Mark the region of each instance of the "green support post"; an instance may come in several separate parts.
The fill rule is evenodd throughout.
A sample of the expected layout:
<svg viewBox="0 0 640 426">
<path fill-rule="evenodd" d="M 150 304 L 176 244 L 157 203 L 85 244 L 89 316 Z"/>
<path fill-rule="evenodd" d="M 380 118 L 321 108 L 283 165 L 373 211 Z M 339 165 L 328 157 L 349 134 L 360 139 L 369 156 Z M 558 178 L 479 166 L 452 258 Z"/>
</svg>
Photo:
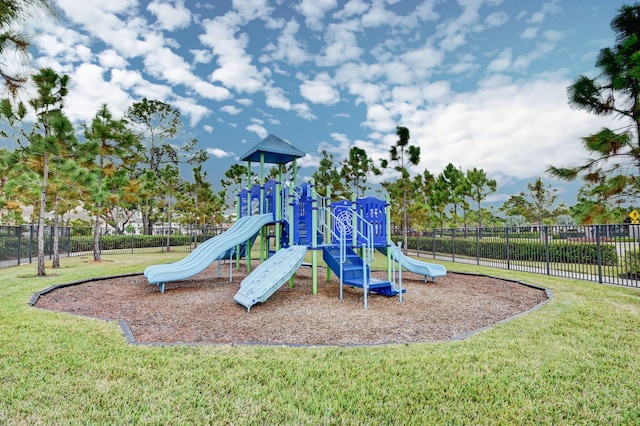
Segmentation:
<svg viewBox="0 0 640 426">
<path fill-rule="evenodd" d="M 311 180 L 310 184 L 312 192 L 312 223 L 311 230 L 312 234 L 311 238 L 312 244 L 312 294 L 316 295 L 318 291 L 318 270 L 317 249 L 318 245 L 317 236 L 318 205 L 317 200 L 318 196 L 316 192 L 313 180 Z"/>
<path fill-rule="evenodd" d="M 236 258 L 236 269 L 239 270 L 240 268 L 240 245 L 236 245 L 236 252 L 235 254 Z M 237 205 L 236 220 L 240 220 L 241 210 L 241 205 L 240 194 L 238 194 L 237 197 Z M 230 269 L 232 268 L 232 265 L 229 265 Z"/>
<path fill-rule="evenodd" d="M 261 214 L 265 213 L 264 208 L 264 186 L 265 182 L 264 177 L 264 152 L 261 152 L 260 155 L 260 192 L 259 209 L 259 213 Z M 264 226 L 260 231 L 260 263 L 264 262 L 266 258 L 265 252 L 265 248 L 268 250 L 268 247 L 265 247 L 265 229 Z"/>
<path fill-rule="evenodd" d="M 358 231 L 357 224 L 357 217 L 354 213 L 354 215 L 352 215 L 352 247 L 355 251 L 356 250 L 358 246 L 357 242 L 358 236 L 357 229 Z M 356 205 L 356 197 L 354 194 L 352 197 L 352 210 L 353 212 L 357 212 Z M 362 257 L 362 252 L 360 252 L 360 257 Z"/>
<path fill-rule="evenodd" d="M 282 226 L 282 218 L 283 220 L 282 209 L 282 165 L 278 165 L 279 169 L 278 178 L 275 188 L 275 216 L 276 220 L 275 229 L 275 247 L 276 251 L 280 250 L 281 246 Z"/>
<path fill-rule="evenodd" d="M 289 232 L 288 236 L 289 240 L 289 246 L 292 246 L 294 243 L 294 239 L 293 241 L 294 235 L 293 236 L 294 221 L 298 219 L 294 217 L 294 210 L 293 203 L 295 187 L 291 183 L 289 186 L 289 198 L 288 202 L 289 218 Z M 293 275 L 289 281 L 289 288 L 294 288 L 294 280 Z"/>
</svg>

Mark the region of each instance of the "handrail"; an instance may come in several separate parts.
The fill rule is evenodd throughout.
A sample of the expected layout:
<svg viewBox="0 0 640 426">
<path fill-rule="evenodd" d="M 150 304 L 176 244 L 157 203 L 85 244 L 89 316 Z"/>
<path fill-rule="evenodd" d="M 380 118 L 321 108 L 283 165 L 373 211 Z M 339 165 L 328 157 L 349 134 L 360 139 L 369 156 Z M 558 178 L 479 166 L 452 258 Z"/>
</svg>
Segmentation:
<svg viewBox="0 0 640 426">
<path fill-rule="evenodd" d="M 320 231 L 323 235 L 328 236 L 331 241 L 333 239 L 333 235 L 338 242 L 339 250 L 339 264 L 340 269 L 339 276 L 340 283 L 339 290 L 340 288 L 339 299 L 343 301 L 344 265 L 346 262 L 346 235 L 347 224 L 342 219 L 335 216 L 332 211 L 325 206 L 319 210 L 321 218 L 318 222 L 320 225 Z M 328 215 L 329 219 L 334 219 L 339 229 L 339 234 L 334 232 L 331 226 L 327 226 L 324 215 Z"/>
<path fill-rule="evenodd" d="M 398 292 L 399 296 L 399 301 L 402 302 L 403 293 L 402 280 L 402 267 L 403 267 L 400 254 L 402 253 L 401 246 L 402 248 L 402 243 L 398 241 L 397 245 L 390 244 L 388 248 L 389 251 L 388 256 L 391 256 L 392 262 L 392 277 L 391 284 L 394 291 Z M 400 285 L 396 286 L 396 262 L 398 265 L 398 280 L 399 284 Z"/>
</svg>

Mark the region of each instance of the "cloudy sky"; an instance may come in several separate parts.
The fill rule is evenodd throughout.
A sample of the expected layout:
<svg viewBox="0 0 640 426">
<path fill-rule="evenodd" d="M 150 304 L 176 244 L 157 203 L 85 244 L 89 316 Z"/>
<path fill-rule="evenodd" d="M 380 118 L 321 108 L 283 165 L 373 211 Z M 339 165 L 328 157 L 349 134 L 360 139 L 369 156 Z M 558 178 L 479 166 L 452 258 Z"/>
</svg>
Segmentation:
<svg viewBox="0 0 640 426">
<path fill-rule="evenodd" d="M 194 0 L 52 0 L 59 12 L 58 20 L 40 19 L 35 23 L 31 67 L 50 67 L 71 77 L 71 92 L 66 103 L 68 115 L 78 124 L 89 121 L 104 102 L 120 117 L 131 103 L 145 97 L 170 103 L 181 111 L 187 136 L 197 138 L 210 155 L 205 167 L 215 189 L 220 189 L 219 181 L 231 164 L 271 132 L 307 153 L 300 162 L 302 176 L 310 176 L 318 164 L 322 148 L 333 154 L 336 162 L 342 161 L 352 146 L 362 147 L 376 160 L 387 158 L 398 125 L 411 129 L 411 143 L 421 146 L 421 163 L 412 171 L 439 173 L 450 162 L 464 170 L 480 167 L 499 183 L 499 193 L 492 198 L 496 203 L 523 189 L 524 185 L 541 175 L 556 187 L 562 186 L 543 175 L 548 165 L 573 165 L 585 157 L 578 138 L 598 130 L 606 122 L 567 106 L 566 88 L 578 74 L 596 75 L 595 62 L 599 49 L 613 45 L 614 36 L 609 23 L 624 1 L 612 0 L 233 0 L 198 1 Z M 563 194 L 571 204 L 575 199 L 575 184 Z"/>
</svg>

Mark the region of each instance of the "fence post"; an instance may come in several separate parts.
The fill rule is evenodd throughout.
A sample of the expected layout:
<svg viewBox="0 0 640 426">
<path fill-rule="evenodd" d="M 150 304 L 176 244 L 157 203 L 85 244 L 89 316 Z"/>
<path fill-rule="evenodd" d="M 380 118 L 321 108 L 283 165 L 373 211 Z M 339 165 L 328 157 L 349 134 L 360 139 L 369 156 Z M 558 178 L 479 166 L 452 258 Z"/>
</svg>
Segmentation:
<svg viewBox="0 0 640 426">
<path fill-rule="evenodd" d="M 545 253 L 546 273 L 547 275 L 551 275 L 550 272 L 550 255 L 549 251 L 548 230 L 548 226 L 544 226 L 544 230 L 545 248 Z"/>
<path fill-rule="evenodd" d="M 432 231 L 432 247 L 433 259 L 435 259 L 436 258 L 435 251 L 436 230 L 434 228 Z"/>
<path fill-rule="evenodd" d="M 18 253 L 17 260 L 17 265 L 20 265 L 21 263 L 22 251 L 22 226 L 20 226 L 20 229 L 18 235 L 18 250 L 17 255 Z"/>
<path fill-rule="evenodd" d="M 455 262 L 455 229 L 452 229 L 452 261 Z"/>
<path fill-rule="evenodd" d="M 30 225 L 29 245 L 29 263 L 32 263 L 32 256 L 33 238 L 33 224 Z"/>
<path fill-rule="evenodd" d="M 49 242 L 50 242 L 49 247 L 49 259 L 51 260 L 53 257 L 53 236 L 54 232 L 53 231 L 53 227 L 50 227 L 50 231 Z"/>
<path fill-rule="evenodd" d="M 601 246 L 600 239 L 600 225 L 595 225 L 596 241 L 597 262 L 598 270 L 598 282 L 602 284 L 603 283 L 602 270 Z"/>
<path fill-rule="evenodd" d="M 480 265 L 479 257 L 479 236 L 481 232 L 481 228 L 477 226 L 475 234 L 476 238 L 476 251 L 477 265 Z"/>
<path fill-rule="evenodd" d="M 71 257 L 71 238 L 72 228 L 70 227 L 66 227 L 67 231 L 67 237 L 68 235 L 67 242 L 67 250 L 68 256 L 66 257 Z"/>
<path fill-rule="evenodd" d="M 505 229 L 506 245 L 506 254 L 507 268 L 509 271 L 510 267 L 510 253 L 509 234 L 509 227 L 506 227 Z"/>
</svg>

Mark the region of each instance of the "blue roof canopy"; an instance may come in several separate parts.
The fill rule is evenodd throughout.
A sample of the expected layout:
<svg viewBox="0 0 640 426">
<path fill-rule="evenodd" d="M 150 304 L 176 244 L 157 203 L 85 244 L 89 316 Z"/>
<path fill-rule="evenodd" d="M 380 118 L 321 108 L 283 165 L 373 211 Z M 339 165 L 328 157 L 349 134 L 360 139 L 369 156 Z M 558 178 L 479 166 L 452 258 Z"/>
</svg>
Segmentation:
<svg viewBox="0 0 640 426">
<path fill-rule="evenodd" d="M 298 158 L 304 157 L 305 153 L 282 139 L 272 134 L 270 134 L 240 158 L 243 161 L 261 162 L 261 155 L 264 154 L 264 162 L 272 164 L 287 164 Z"/>
</svg>

